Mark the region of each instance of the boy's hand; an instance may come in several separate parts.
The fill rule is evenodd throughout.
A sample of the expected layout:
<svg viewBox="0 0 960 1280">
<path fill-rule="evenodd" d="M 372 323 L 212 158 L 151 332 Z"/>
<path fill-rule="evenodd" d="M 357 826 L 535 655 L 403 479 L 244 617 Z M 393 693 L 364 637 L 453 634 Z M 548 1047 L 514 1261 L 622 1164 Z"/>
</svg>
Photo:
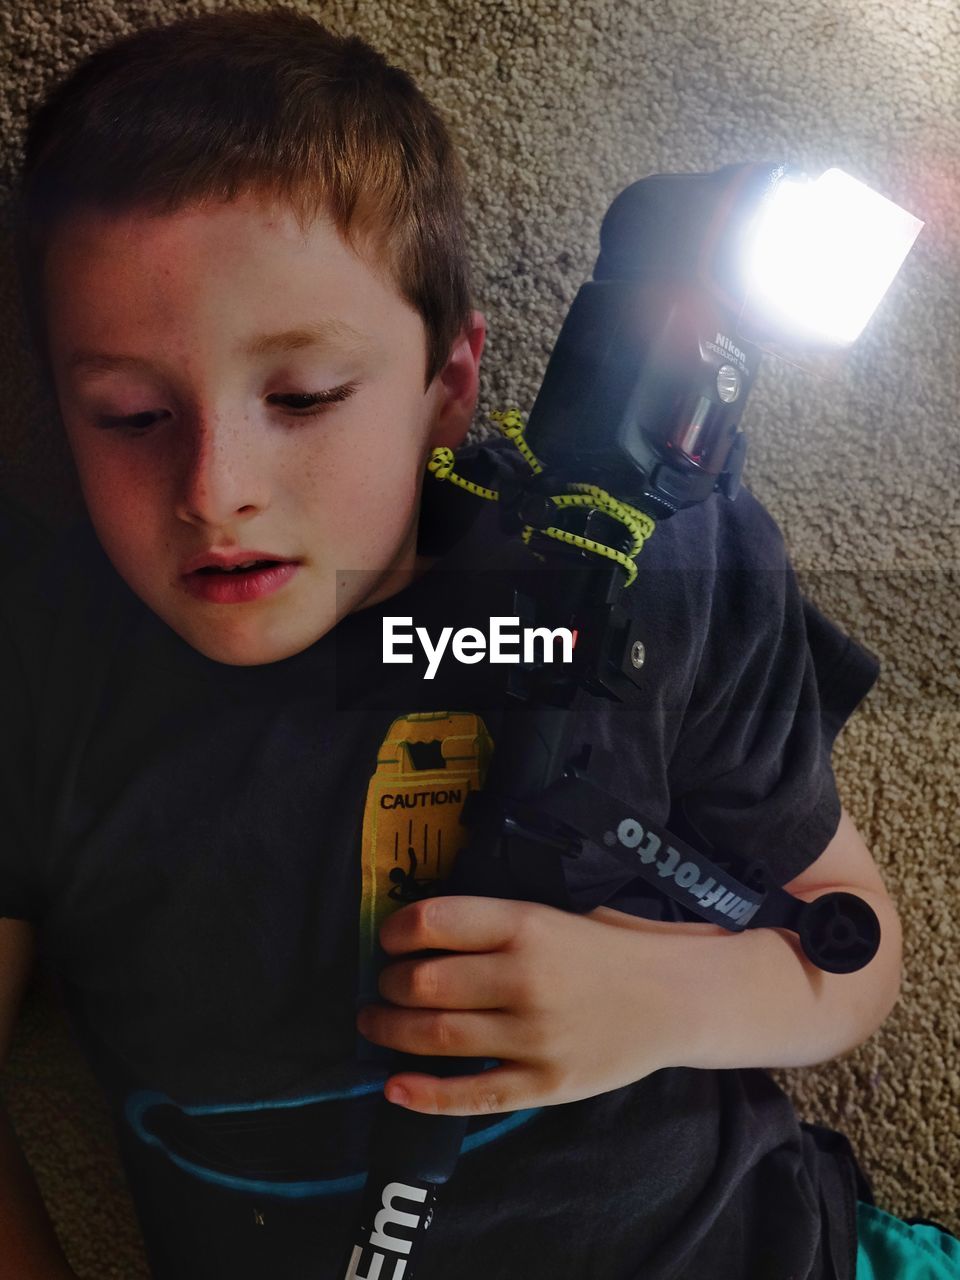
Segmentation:
<svg viewBox="0 0 960 1280">
<path fill-rule="evenodd" d="M 456 953 L 396 961 L 383 967 L 379 982 L 380 994 L 392 1004 L 367 1006 L 358 1016 L 357 1027 L 368 1040 L 405 1052 L 429 1055 L 499 1059 L 502 1064 L 483 1073 L 450 1078 L 406 1072 L 389 1078 L 385 1091 L 388 1099 L 420 1112 L 458 1116 L 503 1112 L 578 1100 L 624 1086 L 677 1061 L 676 1029 L 683 1020 L 671 1005 L 664 939 L 653 936 L 659 926 L 606 909 L 582 916 L 541 904 L 471 896 L 439 896 L 397 910 L 381 925 L 380 942 L 389 956 L 435 949 Z"/>
</svg>

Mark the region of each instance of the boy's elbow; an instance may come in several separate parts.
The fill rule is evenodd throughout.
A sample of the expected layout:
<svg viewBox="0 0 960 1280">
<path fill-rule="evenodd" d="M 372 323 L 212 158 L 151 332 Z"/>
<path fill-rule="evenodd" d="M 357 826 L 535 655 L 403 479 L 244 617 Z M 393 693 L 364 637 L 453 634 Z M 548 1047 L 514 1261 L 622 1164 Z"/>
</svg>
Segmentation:
<svg viewBox="0 0 960 1280">
<path fill-rule="evenodd" d="M 901 921 L 895 905 L 890 897 L 884 893 L 880 906 L 874 905 L 880 919 L 881 929 L 881 943 L 880 952 L 886 952 L 887 958 L 885 966 L 887 974 L 886 999 L 883 1003 L 883 1011 L 878 1026 L 882 1025 L 895 1007 L 901 995 L 903 971 L 903 934 Z"/>
<path fill-rule="evenodd" d="M 870 905 L 877 915 L 880 927 L 880 944 L 874 957 L 863 969 L 851 975 L 843 974 L 837 976 L 837 981 L 843 983 L 859 980 L 859 990 L 853 1006 L 857 1015 L 851 1020 L 856 1029 L 855 1038 L 844 1052 L 852 1052 L 874 1035 L 886 1021 L 898 1002 L 902 985 L 903 936 L 901 923 L 894 903 L 885 892 L 879 893 L 852 887 L 847 892 L 855 893 Z"/>
<path fill-rule="evenodd" d="M 858 981 L 856 1041 L 848 1048 L 853 1049 L 870 1037 L 886 1020 L 898 1001 L 902 985 L 903 947 L 903 931 L 896 905 L 890 896 L 870 851 L 846 810 L 842 809 L 837 832 L 818 859 L 785 888 L 804 901 L 811 901 L 828 892 L 846 892 L 864 900 L 876 913 L 880 927 L 880 944 L 876 954 L 867 966 L 856 974 L 839 976 L 838 982 Z"/>
</svg>

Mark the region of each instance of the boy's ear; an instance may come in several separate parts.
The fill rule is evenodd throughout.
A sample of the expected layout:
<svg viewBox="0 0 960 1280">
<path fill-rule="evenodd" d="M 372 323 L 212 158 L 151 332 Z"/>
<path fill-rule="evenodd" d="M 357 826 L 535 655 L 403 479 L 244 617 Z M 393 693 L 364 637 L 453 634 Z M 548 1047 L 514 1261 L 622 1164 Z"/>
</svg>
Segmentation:
<svg viewBox="0 0 960 1280">
<path fill-rule="evenodd" d="M 479 390 L 479 368 L 486 335 L 485 317 L 478 311 L 472 311 L 468 324 L 454 341 L 447 363 L 437 375 L 435 381 L 438 398 L 430 439 L 430 447 L 446 446 L 454 449 L 462 443 L 473 419 Z"/>
</svg>

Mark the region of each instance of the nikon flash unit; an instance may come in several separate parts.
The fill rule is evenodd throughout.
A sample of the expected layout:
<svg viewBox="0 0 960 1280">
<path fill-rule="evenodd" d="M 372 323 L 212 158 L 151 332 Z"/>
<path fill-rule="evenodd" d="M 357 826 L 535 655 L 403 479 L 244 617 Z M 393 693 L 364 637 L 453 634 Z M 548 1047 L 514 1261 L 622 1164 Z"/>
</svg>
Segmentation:
<svg viewBox="0 0 960 1280">
<path fill-rule="evenodd" d="M 581 287 L 563 325 L 527 425 L 528 442 L 554 478 L 590 479 L 652 516 L 661 519 L 707 498 L 715 489 L 731 500 L 738 490 L 747 444 L 739 423 L 764 350 L 821 375 L 834 369 L 864 326 L 899 269 L 924 223 L 839 170 L 831 169 L 814 181 L 782 164 L 732 165 L 713 173 L 654 175 L 632 184 L 616 197 L 602 222 L 599 254 L 591 280 Z"/>
</svg>

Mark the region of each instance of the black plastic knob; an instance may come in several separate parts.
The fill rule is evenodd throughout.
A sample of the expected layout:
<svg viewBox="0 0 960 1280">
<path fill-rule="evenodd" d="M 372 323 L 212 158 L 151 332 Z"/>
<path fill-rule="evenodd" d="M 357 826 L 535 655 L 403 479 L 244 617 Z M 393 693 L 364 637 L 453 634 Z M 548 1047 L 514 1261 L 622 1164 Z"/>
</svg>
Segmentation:
<svg viewBox="0 0 960 1280">
<path fill-rule="evenodd" d="M 881 931 L 878 917 L 868 903 L 852 894 L 837 892 L 826 894 L 804 906 L 800 913 L 798 933 L 805 955 L 818 967 L 831 973 L 850 973 L 865 967 L 874 957 L 879 947 Z"/>
</svg>

